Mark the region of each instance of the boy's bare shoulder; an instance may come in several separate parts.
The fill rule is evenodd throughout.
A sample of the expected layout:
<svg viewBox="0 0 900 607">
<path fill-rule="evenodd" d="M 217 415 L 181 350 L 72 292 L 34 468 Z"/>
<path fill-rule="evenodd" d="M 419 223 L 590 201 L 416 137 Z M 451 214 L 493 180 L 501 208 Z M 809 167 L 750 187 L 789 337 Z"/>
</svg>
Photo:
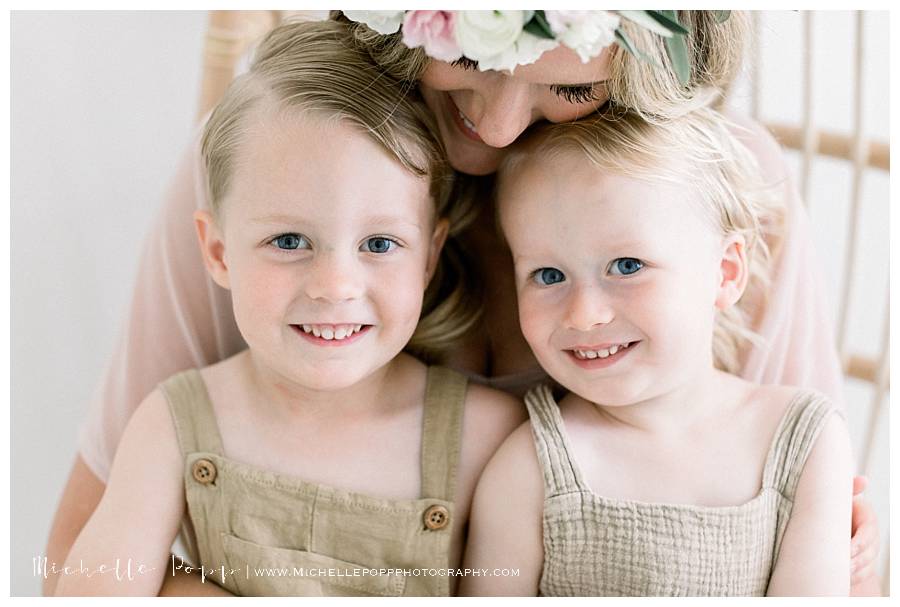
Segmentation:
<svg viewBox="0 0 900 607">
<path fill-rule="evenodd" d="M 247 364 L 248 356 L 249 351 L 245 349 L 230 357 L 199 369 L 200 374 L 204 382 L 208 388 L 212 386 L 222 386 L 227 389 L 245 375 L 244 370 Z"/>
<path fill-rule="evenodd" d="M 469 381 L 465 404 L 465 416 L 473 421 L 485 431 L 498 430 L 503 430 L 503 436 L 507 435 L 527 418 L 526 410 L 523 401 L 507 393 L 475 383 Z"/>
<path fill-rule="evenodd" d="M 772 385 L 759 385 L 746 383 L 747 396 L 733 421 L 737 422 L 748 431 L 760 433 L 760 437 L 764 440 L 764 444 L 769 445 L 793 403 L 798 399 L 812 397 L 828 400 L 836 412 L 841 412 L 827 397 L 815 391 L 794 386 Z M 833 416 L 840 422 L 840 415 Z"/>
<path fill-rule="evenodd" d="M 536 452 L 532 427 L 530 421 L 526 419 L 525 421 L 518 425 L 514 431 L 510 434 L 501 446 L 504 452 L 504 456 L 515 462 L 520 456 L 529 455 L 531 459 L 536 460 Z"/>
<path fill-rule="evenodd" d="M 170 471 L 178 477 L 182 464 L 182 456 L 175 423 L 172 416 L 167 398 L 161 389 L 157 388 L 142 401 L 129 420 L 117 449 L 110 474 L 108 486 L 133 486 L 136 470 L 144 478 L 164 478 Z"/>
<path fill-rule="evenodd" d="M 526 421 L 517 426 L 498 447 L 488 466 L 488 470 L 485 475 L 490 483 L 494 483 L 505 491 L 519 495 L 535 496 L 535 502 L 539 502 L 543 499 L 541 467 L 538 458 L 530 423 Z"/>
<path fill-rule="evenodd" d="M 151 432 L 156 431 L 174 434 L 174 426 L 168 398 L 161 388 L 157 387 L 142 401 L 129 422 L 129 426 L 133 426 L 139 430 L 149 432 L 145 436 L 151 439 L 155 436 Z"/>
<path fill-rule="evenodd" d="M 800 388 L 796 386 L 790 386 L 768 384 L 764 385 L 751 385 L 747 405 L 761 409 L 766 409 L 779 420 L 786 414 L 789 408 L 797 398 L 814 397 L 824 399 L 833 405 L 830 399 L 826 396 L 813 390 Z"/>
</svg>

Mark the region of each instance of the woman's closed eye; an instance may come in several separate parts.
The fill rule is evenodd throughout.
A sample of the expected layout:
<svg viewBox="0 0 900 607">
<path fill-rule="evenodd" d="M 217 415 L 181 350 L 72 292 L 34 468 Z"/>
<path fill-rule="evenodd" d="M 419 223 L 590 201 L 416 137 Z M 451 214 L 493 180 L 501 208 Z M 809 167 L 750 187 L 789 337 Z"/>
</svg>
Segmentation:
<svg viewBox="0 0 900 607">
<path fill-rule="evenodd" d="M 588 84 L 584 85 L 551 85 L 550 89 L 559 97 L 572 104 L 580 104 L 592 102 L 602 101 L 602 98 L 598 97 L 595 88 L 595 84 Z"/>
<path fill-rule="evenodd" d="M 564 85 L 562 84 L 549 85 L 550 90 L 560 98 L 571 104 L 582 104 L 594 102 L 603 101 L 603 97 L 598 96 L 597 87 L 601 82 L 596 83 Z M 458 59 L 451 62 L 452 66 L 461 68 L 468 71 L 474 71 L 478 69 L 478 62 L 463 56 Z"/>
<path fill-rule="evenodd" d="M 455 67 L 460 67 L 466 70 L 476 70 L 478 67 L 478 62 L 463 56 L 451 62 L 451 65 Z"/>
<path fill-rule="evenodd" d="M 619 258 L 612 261 L 609 268 L 609 273 L 615 275 L 628 276 L 636 273 L 644 267 L 643 262 L 635 258 L 629 258 Z"/>
<path fill-rule="evenodd" d="M 268 244 L 273 246 L 280 250 L 289 251 L 300 249 L 306 249 L 310 248 L 310 244 L 306 237 L 300 234 L 294 233 L 283 233 L 271 239 Z"/>
<path fill-rule="evenodd" d="M 565 280 L 565 276 L 562 271 L 555 268 L 540 268 L 531 273 L 531 278 L 538 284 L 544 286 L 549 286 L 561 282 Z"/>
</svg>

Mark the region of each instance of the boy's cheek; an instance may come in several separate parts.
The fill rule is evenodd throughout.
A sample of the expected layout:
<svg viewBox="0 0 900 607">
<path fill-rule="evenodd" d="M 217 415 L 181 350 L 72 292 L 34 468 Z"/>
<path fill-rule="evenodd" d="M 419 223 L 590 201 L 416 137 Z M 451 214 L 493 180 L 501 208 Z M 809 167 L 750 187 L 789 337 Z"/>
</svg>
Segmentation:
<svg viewBox="0 0 900 607">
<path fill-rule="evenodd" d="M 525 338 L 529 343 L 540 344 L 544 335 L 552 332 L 553 325 L 558 322 L 552 309 L 548 309 L 544 306 L 539 305 L 528 297 L 520 294 L 519 319 L 520 327 Z"/>
<path fill-rule="evenodd" d="M 289 271 L 287 267 L 281 268 L 275 268 L 261 264 L 254 266 L 241 266 L 233 267 L 231 271 L 232 294 L 234 299 L 244 301 L 261 309 L 269 309 L 294 300 L 301 289 L 295 272 Z"/>
</svg>

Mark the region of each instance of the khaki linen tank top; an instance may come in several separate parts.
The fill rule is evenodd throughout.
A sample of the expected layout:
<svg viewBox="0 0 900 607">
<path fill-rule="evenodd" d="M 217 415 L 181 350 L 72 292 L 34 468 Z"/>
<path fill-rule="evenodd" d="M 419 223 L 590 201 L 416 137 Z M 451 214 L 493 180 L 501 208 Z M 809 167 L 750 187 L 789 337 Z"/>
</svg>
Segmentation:
<svg viewBox="0 0 900 607">
<path fill-rule="evenodd" d="M 197 369 L 181 372 L 159 385 L 168 400 L 184 460 L 184 476 L 187 511 L 180 535 L 191 562 L 203 566 L 206 575 L 231 592 L 239 595 L 372 596 L 448 596 L 450 578 L 439 571 L 448 569 L 451 534 L 455 524 L 454 495 L 466 379 L 452 370 L 429 366 L 424 406 L 421 451 L 421 499 L 391 500 L 308 482 L 238 462 L 225 456 L 214 413 L 203 379 Z"/>
<path fill-rule="evenodd" d="M 806 460 L 816 438 L 831 412 L 841 413 L 823 396 L 806 390 L 795 395 L 777 429 L 765 463 L 762 486 L 757 496 L 740 506 L 718 507 L 654 503 L 609 499 L 593 493 L 586 484 L 574 458 L 558 407 L 548 386 L 539 386 L 525 396 L 537 452 L 544 478 L 545 492 L 543 519 L 544 564 L 539 589 L 541 595 L 554 596 L 764 596 L 791 512 L 795 491 Z"/>
</svg>

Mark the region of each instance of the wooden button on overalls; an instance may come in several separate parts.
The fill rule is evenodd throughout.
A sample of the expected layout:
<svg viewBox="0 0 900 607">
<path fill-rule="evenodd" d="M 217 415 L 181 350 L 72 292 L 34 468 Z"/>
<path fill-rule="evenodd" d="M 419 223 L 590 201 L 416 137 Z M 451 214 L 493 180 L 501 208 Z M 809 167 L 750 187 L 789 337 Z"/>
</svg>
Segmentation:
<svg viewBox="0 0 900 607">
<path fill-rule="evenodd" d="M 441 505 L 433 505 L 426 510 L 424 516 L 424 521 L 427 528 L 431 530 L 438 530 L 443 528 L 449 523 L 449 512 L 447 508 Z"/>
<path fill-rule="evenodd" d="M 215 480 L 217 473 L 216 467 L 210 460 L 204 459 L 199 459 L 193 464 L 192 471 L 193 478 L 199 483 L 204 485 L 211 483 Z"/>
</svg>

